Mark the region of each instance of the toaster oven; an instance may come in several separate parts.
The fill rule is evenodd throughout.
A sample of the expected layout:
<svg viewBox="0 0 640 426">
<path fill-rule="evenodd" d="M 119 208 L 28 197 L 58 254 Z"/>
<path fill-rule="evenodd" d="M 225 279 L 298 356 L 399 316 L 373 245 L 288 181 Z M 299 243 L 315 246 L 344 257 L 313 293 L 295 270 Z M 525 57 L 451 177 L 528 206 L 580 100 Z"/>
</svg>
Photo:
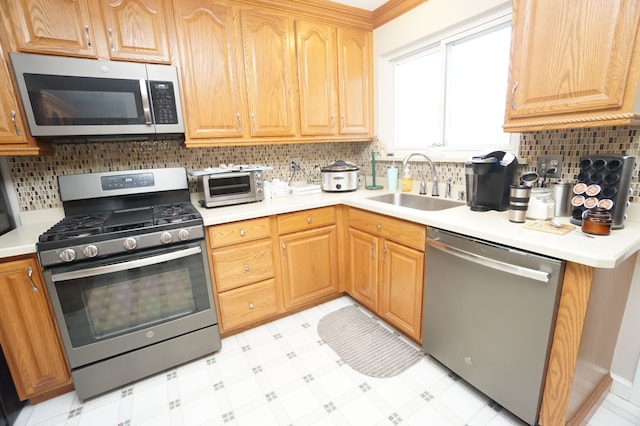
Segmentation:
<svg viewBox="0 0 640 426">
<path fill-rule="evenodd" d="M 199 203 L 203 206 L 209 208 L 262 201 L 264 197 L 262 185 L 262 172 L 259 170 L 251 171 L 235 171 L 210 174 L 199 176 L 198 183 L 198 189 L 201 197 Z"/>
</svg>

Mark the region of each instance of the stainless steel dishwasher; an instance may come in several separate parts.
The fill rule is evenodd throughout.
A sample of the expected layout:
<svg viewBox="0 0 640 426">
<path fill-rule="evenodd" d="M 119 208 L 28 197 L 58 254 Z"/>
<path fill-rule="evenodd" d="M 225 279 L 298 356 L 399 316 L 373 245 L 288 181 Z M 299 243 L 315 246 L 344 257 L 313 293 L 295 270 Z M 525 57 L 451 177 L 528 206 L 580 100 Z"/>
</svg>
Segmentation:
<svg viewBox="0 0 640 426">
<path fill-rule="evenodd" d="M 436 229 L 429 229 L 427 236 L 423 325 L 423 347 L 426 352 L 489 397 L 532 426 L 537 423 L 551 342 L 555 322 L 564 266 L 562 261 Z"/>
</svg>

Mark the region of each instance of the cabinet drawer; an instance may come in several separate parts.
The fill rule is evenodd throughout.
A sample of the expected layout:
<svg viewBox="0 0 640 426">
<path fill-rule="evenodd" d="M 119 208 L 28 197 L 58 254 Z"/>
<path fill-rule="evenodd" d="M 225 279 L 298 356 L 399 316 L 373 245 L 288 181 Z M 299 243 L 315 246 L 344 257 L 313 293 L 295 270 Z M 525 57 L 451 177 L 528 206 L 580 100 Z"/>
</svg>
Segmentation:
<svg viewBox="0 0 640 426">
<path fill-rule="evenodd" d="M 216 286 L 219 292 L 239 287 L 248 284 L 268 279 L 274 277 L 273 258 L 271 240 L 267 239 L 256 242 L 253 242 L 216 249 L 211 254 Z"/>
<path fill-rule="evenodd" d="M 277 218 L 279 233 L 284 234 L 335 224 L 336 222 L 336 208 L 332 206 L 333 207 L 326 207 L 279 215 Z"/>
<path fill-rule="evenodd" d="M 242 221 L 212 226 L 208 228 L 210 246 L 213 248 L 265 238 L 270 236 L 271 230 L 269 217 L 261 218 Z"/>
<path fill-rule="evenodd" d="M 278 310 L 277 303 L 277 295 L 275 281 L 273 278 L 265 281 L 221 293 L 218 295 L 219 303 L 218 310 L 219 308 L 223 330 L 231 329 L 276 314 Z"/>
<path fill-rule="evenodd" d="M 386 238 L 416 249 L 421 251 L 425 251 L 426 227 L 427 226 L 365 211 L 351 208 L 349 211 L 349 226 L 371 234 Z"/>
</svg>

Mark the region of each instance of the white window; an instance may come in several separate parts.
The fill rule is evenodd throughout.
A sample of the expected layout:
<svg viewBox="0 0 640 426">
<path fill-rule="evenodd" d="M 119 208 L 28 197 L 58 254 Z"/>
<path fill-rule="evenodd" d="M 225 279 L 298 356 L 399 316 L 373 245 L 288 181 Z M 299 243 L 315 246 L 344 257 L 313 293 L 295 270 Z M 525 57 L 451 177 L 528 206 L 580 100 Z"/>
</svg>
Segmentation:
<svg viewBox="0 0 640 426">
<path fill-rule="evenodd" d="M 389 151 L 400 157 L 414 151 L 424 152 L 435 160 L 459 160 L 467 158 L 474 153 L 491 149 L 517 151 L 518 136 L 503 132 L 508 73 L 511 32 L 511 14 L 498 15 L 451 30 L 435 39 L 425 40 L 384 60 L 387 70 L 381 74 L 387 79 L 379 82 L 388 88 L 381 91 L 380 101 L 393 105 L 386 110 L 391 113 L 379 117 L 379 134 Z"/>
</svg>

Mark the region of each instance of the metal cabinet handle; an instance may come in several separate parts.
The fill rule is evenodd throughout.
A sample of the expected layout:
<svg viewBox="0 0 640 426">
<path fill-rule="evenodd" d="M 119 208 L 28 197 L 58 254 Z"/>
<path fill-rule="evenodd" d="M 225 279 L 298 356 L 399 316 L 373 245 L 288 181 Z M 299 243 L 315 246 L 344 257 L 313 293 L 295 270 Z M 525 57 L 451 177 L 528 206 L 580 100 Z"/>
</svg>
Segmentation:
<svg viewBox="0 0 640 426">
<path fill-rule="evenodd" d="M 17 136 L 21 136 L 21 132 L 17 125 L 16 116 L 16 111 L 12 109 L 10 110 L 11 120 L 12 122 Z"/>
<path fill-rule="evenodd" d="M 375 242 L 371 244 L 371 257 L 374 261 L 376 258 L 376 252 L 375 248 L 376 248 Z"/>
<path fill-rule="evenodd" d="M 345 126 L 345 117 L 343 113 L 341 116 L 341 130 L 344 130 Z"/>
<path fill-rule="evenodd" d="M 87 47 L 91 49 L 93 48 L 90 36 L 89 27 L 89 25 L 85 23 L 84 27 L 87 44 Z"/>
<path fill-rule="evenodd" d="M 144 78 L 139 80 L 140 91 L 142 103 L 145 122 L 146 125 L 152 125 L 153 123 L 151 113 L 149 97 L 147 89 L 147 82 Z"/>
<path fill-rule="evenodd" d="M 251 302 L 250 301 L 248 305 L 249 309 L 254 309 L 254 304 Z"/>
<path fill-rule="evenodd" d="M 242 228 L 239 232 L 240 236 L 244 236 L 246 235 L 246 231 L 243 229 Z"/>
<path fill-rule="evenodd" d="M 38 288 L 33 281 L 33 271 L 32 267 L 28 267 L 27 269 L 27 273 L 31 287 L 34 292 L 38 292 Z"/>
<path fill-rule="evenodd" d="M 307 223 L 311 224 L 312 222 L 312 217 L 309 217 L 306 219 Z"/>
<path fill-rule="evenodd" d="M 332 113 L 331 116 L 331 129 L 335 129 L 335 113 Z"/>
<path fill-rule="evenodd" d="M 286 258 L 287 257 L 286 252 L 286 244 L 283 242 L 281 242 L 281 246 L 283 251 L 283 258 Z"/>
<path fill-rule="evenodd" d="M 245 266 L 244 264 L 244 269 L 245 271 L 249 271 L 250 269 L 250 267 L 247 263 Z"/>
<path fill-rule="evenodd" d="M 237 112 L 236 115 L 238 123 L 238 132 L 241 132 L 242 130 L 242 121 L 241 116 L 239 112 Z"/>
<path fill-rule="evenodd" d="M 511 109 L 514 110 L 515 110 L 517 106 L 515 100 L 515 92 L 519 85 L 520 84 L 516 81 L 513 86 L 511 93 Z"/>
<path fill-rule="evenodd" d="M 255 121 L 255 117 L 254 113 L 251 113 L 250 115 L 252 130 L 254 133 L 256 128 Z"/>
<path fill-rule="evenodd" d="M 379 223 L 378 225 L 377 223 L 376 228 L 379 232 L 380 231 L 382 227 Z"/>
<path fill-rule="evenodd" d="M 387 247 L 386 244 L 383 248 L 382 256 L 382 260 L 383 264 L 386 264 L 386 256 L 385 256 L 387 251 Z"/>
<path fill-rule="evenodd" d="M 108 28 L 108 34 L 110 46 L 112 52 L 115 52 L 115 48 L 113 40 L 113 33 L 112 28 Z"/>
</svg>

